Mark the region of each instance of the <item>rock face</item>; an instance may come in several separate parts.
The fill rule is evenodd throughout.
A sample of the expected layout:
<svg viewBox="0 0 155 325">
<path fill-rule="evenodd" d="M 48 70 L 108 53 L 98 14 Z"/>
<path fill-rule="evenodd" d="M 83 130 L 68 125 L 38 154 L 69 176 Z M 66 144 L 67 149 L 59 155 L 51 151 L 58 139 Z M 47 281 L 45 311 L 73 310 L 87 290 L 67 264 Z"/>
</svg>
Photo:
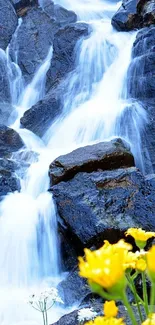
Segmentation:
<svg viewBox="0 0 155 325">
<path fill-rule="evenodd" d="M 155 72 L 155 54 L 154 49 L 155 49 L 154 45 L 155 39 L 155 27 L 151 27 L 149 28 L 145 28 L 141 30 L 138 34 L 135 42 L 133 46 L 132 57 L 132 61 L 130 65 L 128 73 L 129 79 L 128 87 L 130 96 L 137 99 L 144 100 L 154 98 L 155 94 L 154 74 Z"/>
<path fill-rule="evenodd" d="M 75 23 L 76 19 L 76 14 L 50 2 L 48 0 L 44 10 L 35 6 L 28 8 L 27 14 L 23 17 L 23 21 L 18 30 L 17 37 L 17 41 L 12 40 L 10 52 L 13 59 L 15 51 L 18 43 L 18 63 L 21 69 L 26 82 L 29 83 L 32 79 L 37 69 L 46 57 L 51 46 L 53 45 L 53 54 L 50 67 L 46 79 L 46 88 L 47 94 L 44 99 L 27 111 L 21 119 L 21 125 L 37 134 L 38 136 L 42 136 L 52 122 L 62 111 L 62 107 L 61 103 L 63 87 L 62 82 L 69 72 L 74 69 L 76 56 L 74 51 L 78 41 L 89 34 L 90 31 L 87 24 L 83 23 Z"/>
<path fill-rule="evenodd" d="M 143 144 L 145 160 L 148 166 L 146 171 L 150 173 L 152 167 L 155 168 L 155 158 L 154 154 L 155 142 L 155 105 L 154 101 L 155 95 L 155 85 L 154 81 L 155 67 L 155 51 L 154 53 L 155 45 L 155 26 L 151 26 L 148 28 L 144 28 L 138 33 L 135 41 L 133 45 L 132 60 L 128 72 L 128 87 L 129 97 L 131 97 L 137 102 L 138 100 L 140 104 L 147 113 L 147 122 L 145 126 L 145 132 L 143 135 Z"/>
<path fill-rule="evenodd" d="M 61 296 L 67 306 L 74 304 L 78 301 L 82 303 L 90 301 L 90 292 L 84 279 L 79 278 L 77 268 L 77 257 L 82 256 L 84 247 L 95 248 L 101 247 L 106 239 L 113 243 L 117 242 L 121 238 L 125 237 L 124 232 L 130 227 L 140 227 L 148 230 L 153 231 L 155 227 L 154 210 L 155 212 L 155 175 L 144 177 L 134 166 L 134 161 L 131 154 L 119 138 L 110 142 L 100 143 L 75 150 L 71 153 L 56 159 L 50 166 L 51 189 L 56 205 L 59 216 L 59 233 L 61 233 L 60 239 L 62 243 L 62 256 L 65 260 L 64 265 L 70 272 L 66 279 L 60 283 L 58 288 Z M 76 324 L 75 314 L 70 317 L 65 316 L 56 324 Z M 69 238 L 68 242 L 68 246 L 66 246 L 66 238 Z M 67 248 L 68 254 L 65 253 Z"/>
<path fill-rule="evenodd" d="M 100 244 L 106 239 L 114 240 L 129 227 L 144 227 L 144 229 L 153 230 L 155 226 L 154 214 L 155 208 L 155 201 L 154 199 L 155 191 L 149 183 L 143 179 L 143 176 L 138 172 L 136 168 L 127 168 L 125 169 L 118 169 L 110 171 L 96 171 L 89 174 L 88 173 L 80 172 L 70 180 L 66 182 L 61 182 L 57 185 L 53 186 L 52 190 L 57 206 L 60 217 L 64 219 L 67 226 L 71 229 L 75 236 L 84 246 L 88 246 Z"/>
<path fill-rule="evenodd" d="M 50 48 L 52 45 L 54 40 L 54 36 L 59 29 L 72 21 L 76 21 L 76 15 L 72 12 L 68 11 L 64 9 L 64 16 L 61 10 L 61 18 L 59 21 L 60 15 L 60 10 L 53 9 L 53 16 L 50 17 L 46 12 L 36 6 L 29 8 L 25 16 L 23 16 L 23 20 L 18 32 L 17 36 L 17 40 L 12 40 L 11 45 L 11 54 L 14 58 L 14 51 L 18 43 L 18 63 L 22 71 L 26 81 L 29 82 L 33 77 L 35 72 L 38 67 L 46 57 Z M 55 9 L 54 4 L 50 5 Z"/>
<path fill-rule="evenodd" d="M 0 157 L 7 156 L 7 155 L 20 149 L 24 146 L 24 144 L 18 133 L 14 130 L 6 126 L 2 125 L 0 125 Z"/>
<path fill-rule="evenodd" d="M 44 133 L 58 114 L 61 113 L 61 105 L 60 98 L 56 96 L 54 96 L 54 92 L 53 91 L 48 93 L 42 101 L 40 101 L 30 109 L 26 111 L 20 121 L 21 122 L 21 126 L 30 130 L 39 136 L 42 137 Z"/>
<path fill-rule="evenodd" d="M 85 298 L 86 297 L 91 294 L 91 292 L 86 280 L 78 275 L 78 270 L 74 268 L 68 275 L 65 280 L 62 281 L 58 286 L 59 295 L 60 295 L 65 305 L 66 306 L 70 306 L 76 304 L 78 300 L 79 305 Z"/>
<path fill-rule="evenodd" d="M 66 181 L 72 178 L 79 172 L 91 172 L 97 170 L 107 170 L 115 169 L 123 167 L 129 167 L 134 166 L 134 161 L 133 157 L 130 152 L 126 148 L 121 139 L 116 139 L 109 142 L 105 142 L 77 149 L 67 155 L 58 157 L 50 166 L 50 170 L 49 175 L 50 175 L 51 185 L 57 184 L 62 181 Z"/>
<path fill-rule="evenodd" d="M 0 0 L 0 48 L 4 50 L 5 50 L 9 43 L 11 39 L 13 33 L 14 33 L 17 26 L 17 22 L 18 22 L 17 16 L 12 4 L 11 3 L 9 0 Z"/>
<path fill-rule="evenodd" d="M 150 25 L 155 23 L 155 5 L 154 0 L 123 0 L 122 4 L 121 6 L 113 17 L 112 20 L 112 25 L 119 31 L 127 31 L 139 28 L 146 26 L 150 26 Z"/>
<path fill-rule="evenodd" d="M 7 70 L 7 66 L 6 57 L 4 52 L 3 51 L 0 55 L 0 106 L 2 102 L 3 103 L 9 103 L 11 99 L 10 92 L 10 88 L 8 76 Z M 0 108 L 1 111 L 2 107 L 2 105 Z M 1 119 L 1 123 L 3 123 L 2 121 Z"/>
<path fill-rule="evenodd" d="M 20 182 L 15 172 L 17 168 L 17 166 L 13 160 L 5 159 L 0 158 L 0 200 L 7 194 L 10 192 L 19 191 L 20 189 Z"/>
<path fill-rule="evenodd" d="M 19 12 L 21 9 L 26 8 L 33 5 L 37 4 L 37 0 L 11 0 L 16 11 Z"/>
<path fill-rule="evenodd" d="M 61 80 L 65 77 L 67 73 L 74 69 L 76 56 L 74 51 L 78 41 L 85 37 L 87 37 L 90 31 L 90 29 L 87 24 L 83 23 L 78 23 L 74 24 L 71 24 L 64 27 L 60 29 L 59 30 L 55 35 L 54 41 L 53 44 L 53 57 L 51 62 L 51 66 L 47 74 L 47 88 L 51 87 L 60 83 Z"/>
</svg>

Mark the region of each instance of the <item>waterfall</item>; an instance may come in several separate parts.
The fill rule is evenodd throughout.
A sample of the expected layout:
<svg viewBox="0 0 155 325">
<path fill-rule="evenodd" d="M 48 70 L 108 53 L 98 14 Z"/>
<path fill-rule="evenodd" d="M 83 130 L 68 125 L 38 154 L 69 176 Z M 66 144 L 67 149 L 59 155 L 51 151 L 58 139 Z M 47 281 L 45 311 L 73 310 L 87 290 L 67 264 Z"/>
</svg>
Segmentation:
<svg viewBox="0 0 155 325">
<path fill-rule="evenodd" d="M 21 192 L 8 194 L 0 204 L 0 288 L 1 292 L 0 305 L 0 325 L 34 325 L 41 324 L 39 315 L 24 303 L 26 295 L 37 287 L 55 285 L 61 273 L 60 261 L 59 244 L 57 233 L 57 223 L 55 209 L 51 194 L 47 191 L 49 187 L 48 166 L 56 157 L 78 147 L 120 136 L 129 142 L 138 166 L 143 170 L 143 158 L 140 153 L 141 139 L 141 133 L 147 120 L 146 113 L 141 105 L 128 98 L 127 79 L 127 73 L 131 58 L 132 45 L 137 33 L 118 33 L 111 27 L 111 18 L 119 5 L 118 1 L 90 0 L 55 0 L 54 2 L 76 12 L 80 21 L 85 21 L 90 24 L 92 31 L 89 37 L 78 44 L 77 66 L 74 72 L 69 74 L 65 81 L 66 92 L 63 97 L 64 103 L 63 112 L 51 126 L 41 140 L 30 131 L 20 129 L 20 117 L 39 100 L 43 98 L 45 93 L 46 74 L 50 66 L 53 50 L 51 46 L 44 61 L 38 68 L 31 83 L 25 86 L 22 74 L 18 64 L 18 47 L 16 43 L 16 37 L 22 21 L 20 20 L 14 36 L 15 49 L 14 62 L 10 59 L 9 46 L 6 52 L 1 51 L 0 56 L 7 64 L 12 102 L 15 108 L 16 117 L 12 127 L 16 129 L 21 136 L 25 144 L 25 150 L 31 150 L 35 153 L 33 159 L 27 161 L 31 164 L 24 177 L 21 178 Z M 51 314 L 50 324 L 59 317 L 59 310 Z M 44 0 L 39 3 L 44 8 Z"/>
</svg>

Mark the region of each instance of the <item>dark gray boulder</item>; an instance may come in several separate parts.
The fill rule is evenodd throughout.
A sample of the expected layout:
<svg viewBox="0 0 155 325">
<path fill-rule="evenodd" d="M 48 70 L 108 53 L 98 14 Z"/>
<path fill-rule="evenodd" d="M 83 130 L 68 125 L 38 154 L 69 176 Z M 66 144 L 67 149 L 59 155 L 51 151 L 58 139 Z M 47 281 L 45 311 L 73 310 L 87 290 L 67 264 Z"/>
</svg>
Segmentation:
<svg viewBox="0 0 155 325">
<path fill-rule="evenodd" d="M 145 131 L 142 135 L 142 140 L 143 146 L 142 150 L 144 153 L 145 162 L 146 166 L 146 172 L 150 173 L 155 170 L 155 154 L 154 156 L 155 149 L 155 140 L 154 142 L 155 134 L 155 100 L 154 102 L 155 94 L 155 85 L 154 81 L 155 67 L 155 29 L 154 25 L 149 27 L 145 28 L 138 32 L 136 39 L 133 45 L 132 56 L 132 60 L 128 70 L 128 97 L 132 97 L 136 102 L 139 101 L 143 108 L 147 113 L 147 122 L 145 125 Z"/>
<path fill-rule="evenodd" d="M 127 31 L 132 30 L 146 26 L 150 26 L 150 25 L 155 23 L 155 5 L 154 0 L 123 0 L 121 6 L 112 18 L 112 25 L 119 31 Z"/>
<path fill-rule="evenodd" d="M 79 172 L 91 172 L 97 170 L 108 170 L 115 169 L 123 167 L 129 167 L 134 166 L 134 160 L 132 155 L 123 143 L 121 139 L 115 139 L 109 142 L 101 142 L 97 144 L 85 147 L 79 148 L 68 154 L 63 156 L 61 156 L 56 159 L 51 163 L 49 173 L 51 184 L 52 185 L 56 184 L 62 181 L 66 181 L 72 178 Z"/>
<path fill-rule="evenodd" d="M 64 302 L 65 306 L 70 306 L 75 304 L 78 302 L 79 305 L 91 292 L 86 280 L 78 275 L 78 270 L 74 268 L 67 276 L 58 286 L 58 288 L 59 294 L 62 299 Z"/>
<path fill-rule="evenodd" d="M 17 151 L 23 147 L 24 145 L 24 144 L 21 138 L 18 133 L 14 130 L 6 126 L 2 125 L 0 125 L 0 157 L 3 157 L 8 155 L 12 153 L 13 152 Z"/>
<path fill-rule="evenodd" d="M 38 3 L 38 1 L 36 0 L 11 0 L 12 3 L 14 7 L 18 14 L 20 10 L 24 8 L 26 8 L 30 6 L 32 6 Z"/>
<path fill-rule="evenodd" d="M 15 31 L 17 26 L 18 20 L 17 16 L 12 4 L 9 0 L 0 0 L 0 48 L 4 50 L 6 49 L 10 41 L 12 36 Z"/>
<path fill-rule="evenodd" d="M 20 121 L 23 128 L 26 128 L 30 130 L 34 133 L 41 137 L 42 137 L 45 132 L 51 124 L 54 119 L 61 113 L 62 108 L 60 99 L 55 92 L 52 91 L 47 94 L 44 99 L 40 101 L 35 105 L 24 113 L 24 114 Z"/>
<path fill-rule="evenodd" d="M 53 323 L 53 325 L 79 325 L 78 316 L 78 311 L 82 308 L 78 307 L 79 308 L 61 317 L 57 322 Z M 97 313 L 97 315 L 103 315 L 103 304 L 99 299 L 95 300 L 93 298 L 92 302 L 90 299 L 89 303 L 85 306 L 84 307 L 88 308 L 92 307 L 94 311 L 98 312 Z M 119 305 L 117 304 L 119 311 L 118 317 L 119 315 L 119 317 L 124 319 L 126 325 L 131 325 L 131 321 L 129 317 L 128 313 L 126 309 L 123 305 L 119 303 Z M 137 309 L 137 307 L 132 306 L 132 308 L 136 317 L 136 320 L 139 320 L 139 313 Z M 144 319 L 146 318 L 144 309 L 142 307 L 141 310 L 143 318 Z M 85 322 L 86 324 L 86 321 Z"/>
<path fill-rule="evenodd" d="M 12 160 L 8 159 L 0 158 L 0 200 L 7 194 L 11 192 L 18 191 L 20 190 L 20 182 L 15 172 L 17 168 L 17 164 Z"/>
<path fill-rule="evenodd" d="M 155 65 L 155 27 L 151 27 L 149 28 L 145 28 L 138 33 L 135 41 L 133 45 L 132 58 L 131 64 L 130 64 L 128 72 L 128 87 L 129 95 L 134 98 L 142 100 L 150 99 L 155 97 L 155 85 L 154 81 Z"/>
<path fill-rule="evenodd" d="M 88 37 L 89 33 L 90 33 L 90 29 L 88 25 L 84 23 L 77 23 L 75 24 L 71 24 L 64 27 L 58 30 L 58 31 L 55 35 L 53 45 L 53 57 L 52 59 L 50 68 L 47 74 L 47 89 L 54 86 L 59 84 L 61 80 L 63 80 L 66 75 L 67 74 L 75 68 L 76 56 L 76 46 L 78 45 L 78 41 L 81 42 L 84 37 Z"/>
<path fill-rule="evenodd" d="M 54 4 L 54 2 L 50 0 L 43 1 L 44 5 L 44 8 L 43 8 L 45 12 L 62 26 L 65 26 L 66 24 L 75 23 L 77 21 L 77 17 L 75 13 L 64 8 L 57 4 Z"/>
<path fill-rule="evenodd" d="M 155 227 L 155 221 L 154 217 L 155 209 L 155 189 L 142 175 L 135 167 L 130 168 L 102 171 L 95 171 L 91 173 L 80 172 L 70 180 L 65 182 L 64 181 L 52 187 L 53 194 L 60 217 L 63 219 L 66 225 L 83 246 L 100 245 L 102 244 L 104 239 L 107 239 L 111 241 L 117 241 L 128 227 L 141 227 L 148 230 L 153 230 Z"/>
<path fill-rule="evenodd" d="M 123 0 L 123 1 L 121 6 L 116 13 L 112 18 L 112 25 L 119 31 L 126 31 L 141 27 L 142 25 L 142 19 L 141 15 L 137 12 L 137 3 L 141 0 Z"/>
<path fill-rule="evenodd" d="M 7 66 L 6 57 L 4 52 L 1 52 L 0 55 L 0 105 L 5 102 L 8 103 L 11 101 L 10 90 L 10 86 L 8 76 Z M 2 107 L 1 105 L 0 109 L 0 111 Z M 1 123 L 3 123 L 2 120 Z"/>
<path fill-rule="evenodd" d="M 42 138 L 45 132 L 55 119 L 62 111 L 63 106 L 62 101 L 62 97 L 66 90 L 65 87 L 65 83 L 62 82 L 69 72 L 74 69 L 76 57 L 75 50 L 77 42 L 88 35 L 89 31 L 88 25 L 81 23 L 71 24 L 62 28 L 56 33 L 54 37 L 53 48 L 53 55 L 50 68 L 47 74 L 47 78 L 46 87 L 49 90 L 46 96 L 39 102 L 27 111 L 26 111 L 21 119 L 21 126 L 30 130 Z"/>
<path fill-rule="evenodd" d="M 61 9 L 56 9 L 55 5 L 51 3 L 53 10 L 53 15 L 51 16 L 44 11 L 36 5 L 32 7 L 28 8 L 26 15 L 23 16 L 23 20 L 21 25 L 19 29 L 18 28 L 17 40 L 12 40 L 10 48 L 10 52 L 13 59 L 15 50 L 18 50 L 18 63 L 22 71 L 25 78 L 26 82 L 30 82 L 35 73 L 37 69 L 46 57 L 50 48 L 53 44 L 54 36 L 59 29 L 72 21 L 76 21 L 76 16 L 73 12 Z M 64 10 L 64 14 L 62 13 Z"/>
</svg>

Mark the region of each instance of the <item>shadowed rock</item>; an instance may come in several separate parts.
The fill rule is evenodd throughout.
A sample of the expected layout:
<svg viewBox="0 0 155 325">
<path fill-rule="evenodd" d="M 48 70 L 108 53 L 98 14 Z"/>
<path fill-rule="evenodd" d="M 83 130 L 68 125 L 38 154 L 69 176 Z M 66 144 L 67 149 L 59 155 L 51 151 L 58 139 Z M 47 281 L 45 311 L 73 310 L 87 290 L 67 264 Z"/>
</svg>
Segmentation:
<svg viewBox="0 0 155 325">
<path fill-rule="evenodd" d="M 119 31 L 127 31 L 139 28 L 146 26 L 150 26 L 150 25 L 155 23 L 155 5 L 154 0 L 123 0 L 122 4 L 121 6 L 113 17 L 112 20 L 112 25 Z"/>
<path fill-rule="evenodd" d="M 24 145 L 24 144 L 21 138 L 18 133 L 14 130 L 6 126 L 2 125 L 0 125 L 0 157 L 6 156 L 11 153 L 17 151 L 23 147 Z"/>
<path fill-rule="evenodd" d="M 15 172 L 17 168 L 18 168 L 16 163 L 13 160 L 5 159 L 0 158 L 0 200 L 7 194 L 11 192 L 18 191 L 20 190 L 20 182 Z"/>
<path fill-rule="evenodd" d="M 62 10 L 58 8 L 51 2 L 50 9 L 52 5 L 53 10 L 54 11 L 50 10 L 51 16 L 45 11 L 38 7 L 37 5 L 29 8 L 25 16 L 23 16 L 23 20 L 18 32 L 16 40 L 12 40 L 10 47 L 10 52 L 13 59 L 14 59 L 15 51 L 18 43 L 18 63 L 21 69 L 26 82 L 30 82 L 32 79 L 37 69 L 46 57 L 48 53 L 49 49 L 53 44 L 54 36 L 60 28 L 71 22 L 76 22 L 76 15 L 72 11 L 68 11 L 62 8 Z"/>
<path fill-rule="evenodd" d="M 119 168 L 124 167 L 129 167 L 134 166 L 134 160 L 132 154 L 126 148 L 121 139 L 116 139 L 109 142 L 103 142 L 93 145 L 85 147 L 79 148 L 68 154 L 63 156 L 58 157 L 52 164 L 51 162 L 49 174 L 50 175 L 51 185 L 57 184 L 62 181 L 66 181 L 72 178 L 79 172 L 91 172 L 99 169 L 102 170 L 107 170 Z"/>
<path fill-rule="evenodd" d="M 13 7 L 13 6 L 9 0 L 0 0 L 0 49 L 1 47 L 4 51 L 6 49 L 17 26 L 18 20 L 16 13 Z"/>
<path fill-rule="evenodd" d="M 100 245 L 105 238 L 113 242 L 118 240 L 121 234 L 129 227 L 142 227 L 148 230 L 153 230 L 155 227 L 154 213 L 155 209 L 155 188 L 147 181 L 144 178 L 136 168 L 128 168 L 126 169 L 121 169 L 102 171 L 95 171 L 91 173 L 80 172 L 73 178 L 66 182 L 62 182 L 52 187 L 53 194 L 57 207 L 59 215 L 63 219 L 69 230 L 70 230 L 83 246 Z"/>
</svg>

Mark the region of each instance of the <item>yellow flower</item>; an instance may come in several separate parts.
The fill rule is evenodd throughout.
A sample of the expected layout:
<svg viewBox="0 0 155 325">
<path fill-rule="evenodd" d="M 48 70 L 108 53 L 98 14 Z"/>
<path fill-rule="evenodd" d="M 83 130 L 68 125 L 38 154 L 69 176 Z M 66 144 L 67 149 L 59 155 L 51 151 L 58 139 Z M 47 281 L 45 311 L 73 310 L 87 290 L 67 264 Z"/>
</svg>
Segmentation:
<svg viewBox="0 0 155 325">
<path fill-rule="evenodd" d="M 140 271 L 145 271 L 146 269 L 146 261 L 142 258 L 141 258 L 137 260 L 136 263 L 135 268 Z"/>
<path fill-rule="evenodd" d="M 117 316 L 118 312 L 118 307 L 116 305 L 114 300 L 110 301 L 106 301 L 104 304 L 104 313 L 105 317 L 113 317 Z"/>
<path fill-rule="evenodd" d="M 125 269 L 131 268 L 134 269 L 136 268 L 136 264 L 137 258 L 136 254 L 132 252 L 128 252 L 127 250 L 125 257 L 125 259 L 124 263 Z"/>
<path fill-rule="evenodd" d="M 147 270 L 149 275 L 151 279 L 151 280 L 155 282 L 155 261 L 154 263 L 155 259 L 155 245 L 153 245 L 147 253 L 146 256 L 147 266 Z"/>
<path fill-rule="evenodd" d="M 124 320 L 123 322 L 123 318 L 119 318 L 119 319 L 112 317 L 109 318 L 105 317 L 99 316 L 98 317 L 93 320 L 95 321 L 90 321 L 84 324 L 87 325 L 125 325 Z"/>
<path fill-rule="evenodd" d="M 124 264 L 126 252 L 128 247 L 130 250 L 132 246 L 129 244 L 127 244 L 122 240 L 116 244 L 112 245 L 106 240 L 105 243 L 101 248 L 93 252 L 88 249 L 84 249 L 86 258 L 85 260 L 81 257 L 79 257 L 79 267 L 80 271 L 79 274 L 83 277 L 87 278 L 90 283 L 95 283 L 110 291 L 115 286 L 120 286 L 125 287 L 125 268 Z"/>
<path fill-rule="evenodd" d="M 135 239 L 136 245 L 140 248 L 144 248 L 146 244 L 146 242 L 149 238 L 154 237 L 155 237 L 155 232 L 145 232 L 143 229 L 139 228 L 129 228 L 126 232 L 126 236 L 130 235 Z"/>
<path fill-rule="evenodd" d="M 150 314 L 146 320 L 141 324 L 143 325 L 155 325 L 155 312 L 154 314 Z"/>
</svg>

